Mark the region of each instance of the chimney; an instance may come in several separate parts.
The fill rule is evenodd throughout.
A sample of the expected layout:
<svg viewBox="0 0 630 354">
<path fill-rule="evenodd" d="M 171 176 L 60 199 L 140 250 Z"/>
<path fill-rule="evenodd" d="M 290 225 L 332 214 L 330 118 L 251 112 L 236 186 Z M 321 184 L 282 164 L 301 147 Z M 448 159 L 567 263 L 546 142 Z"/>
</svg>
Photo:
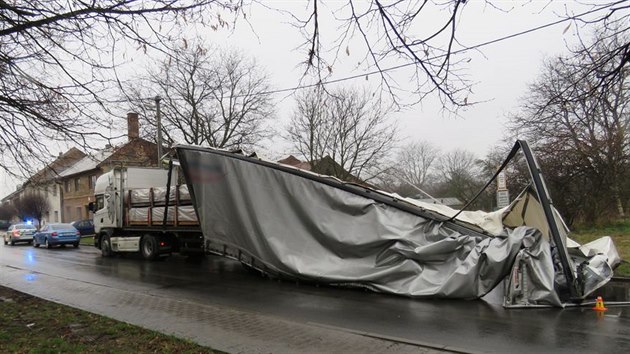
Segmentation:
<svg viewBox="0 0 630 354">
<path fill-rule="evenodd" d="M 138 113 L 132 112 L 131 112 L 127 114 L 128 130 L 128 140 L 130 141 L 139 137 L 139 130 Z"/>
</svg>

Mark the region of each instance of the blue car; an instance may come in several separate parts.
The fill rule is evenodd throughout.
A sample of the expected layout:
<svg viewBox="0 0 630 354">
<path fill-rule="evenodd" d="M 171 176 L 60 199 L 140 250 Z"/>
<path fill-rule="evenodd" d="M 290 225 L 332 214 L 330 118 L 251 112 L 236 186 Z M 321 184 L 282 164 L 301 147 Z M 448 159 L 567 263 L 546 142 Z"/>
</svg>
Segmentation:
<svg viewBox="0 0 630 354">
<path fill-rule="evenodd" d="M 44 225 L 38 232 L 36 232 L 33 238 L 33 246 L 38 247 L 42 245 L 49 249 L 57 245 L 61 245 L 72 244 L 75 248 L 79 247 L 80 237 L 80 232 L 70 224 L 55 223 L 51 224 Z"/>
<path fill-rule="evenodd" d="M 84 236 L 90 236 L 95 234 L 94 225 L 93 220 L 89 219 L 84 219 L 86 220 L 81 220 L 72 222 L 71 225 L 77 229 L 83 237 Z"/>
</svg>

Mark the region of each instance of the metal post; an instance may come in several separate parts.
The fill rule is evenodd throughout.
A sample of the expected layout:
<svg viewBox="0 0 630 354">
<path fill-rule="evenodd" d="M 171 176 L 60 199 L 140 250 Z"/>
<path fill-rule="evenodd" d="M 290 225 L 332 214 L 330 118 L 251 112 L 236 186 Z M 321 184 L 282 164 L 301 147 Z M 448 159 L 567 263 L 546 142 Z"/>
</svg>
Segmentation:
<svg viewBox="0 0 630 354">
<path fill-rule="evenodd" d="M 168 211 L 170 199 L 170 192 L 172 181 L 173 161 L 172 157 L 171 159 L 169 159 L 168 169 L 167 182 L 166 188 L 165 203 L 164 215 L 163 220 L 163 225 L 162 223 L 163 228 L 166 228 L 167 219 L 168 215 Z"/>
<path fill-rule="evenodd" d="M 549 227 L 549 231 L 551 238 L 552 244 L 556 247 L 562 268 L 563 273 L 572 299 L 577 299 L 582 295 L 578 288 L 577 280 L 573 271 L 571 260 L 565 244 L 562 239 L 556 220 L 553 213 L 552 204 L 546 185 L 540 171 L 540 167 L 531 150 L 527 142 L 523 140 L 517 140 L 517 144 L 519 144 L 526 160 L 535 190 L 538 197 L 538 201 L 542 207 L 546 219 Z"/>
<path fill-rule="evenodd" d="M 160 103 L 161 97 L 159 96 L 155 96 L 156 108 L 157 130 L 157 152 L 158 156 L 157 158 L 158 168 L 161 164 L 162 150 L 162 135 L 161 116 Z"/>
</svg>

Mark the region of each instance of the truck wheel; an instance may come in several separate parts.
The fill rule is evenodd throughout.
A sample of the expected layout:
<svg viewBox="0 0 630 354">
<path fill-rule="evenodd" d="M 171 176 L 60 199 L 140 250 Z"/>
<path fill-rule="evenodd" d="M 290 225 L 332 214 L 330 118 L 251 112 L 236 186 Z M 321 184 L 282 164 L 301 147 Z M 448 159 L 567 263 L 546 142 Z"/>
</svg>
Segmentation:
<svg viewBox="0 0 630 354">
<path fill-rule="evenodd" d="M 111 247 L 111 243 L 110 236 L 106 234 L 102 236 L 101 237 L 101 253 L 102 257 L 111 257 L 113 254 Z"/>
<path fill-rule="evenodd" d="M 159 249 L 158 242 L 155 236 L 147 234 L 142 237 L 140 247 L 141 253 L 144 259 L 149 260 L 154 260 L 158 258 L 159 254 Z"/>
</svg>

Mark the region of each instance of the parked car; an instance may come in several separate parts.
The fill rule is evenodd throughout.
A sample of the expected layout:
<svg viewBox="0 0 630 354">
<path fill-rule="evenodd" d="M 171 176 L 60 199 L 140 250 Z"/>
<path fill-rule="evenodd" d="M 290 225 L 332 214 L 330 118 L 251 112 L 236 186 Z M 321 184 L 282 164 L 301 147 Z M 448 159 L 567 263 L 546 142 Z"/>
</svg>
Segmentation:
<svg viewBox="0 0 630 354">
<path fill-rule="evenodd" d="M 44 226 L 37 232 L 35 234 L 33 238 L 33 246 L 36 247 L 43 245 L 47 248 L 51 248 L 54 246 L 58 245 L 62 246 L 68 244 L 72 244 L 75 248 L 79 247 L 80 237 L 80 232 L 70 224 L 66 223 L 52 223 Z"/>
<path fill-rule="evenodd" d="M 77 229 L 80 232 L 81 236 L 94 235 L 95 233 L 93 220 L 89 219 L 84 219 L 86 220 L 81 220 L 72 222 L 71 225 Z"/>
<path fill-rule="evenodd" d="M 33 242 L 33 236 L 36 231 L 36 227 L 34 225 L 26 223 L 17 223 L 19 224 L 14 224 L 9 227 L 3 237 L 5 246 L 9 243 L 13 246 L 17 243 L 29 243 L 29 244 Z"/>
</svg>

